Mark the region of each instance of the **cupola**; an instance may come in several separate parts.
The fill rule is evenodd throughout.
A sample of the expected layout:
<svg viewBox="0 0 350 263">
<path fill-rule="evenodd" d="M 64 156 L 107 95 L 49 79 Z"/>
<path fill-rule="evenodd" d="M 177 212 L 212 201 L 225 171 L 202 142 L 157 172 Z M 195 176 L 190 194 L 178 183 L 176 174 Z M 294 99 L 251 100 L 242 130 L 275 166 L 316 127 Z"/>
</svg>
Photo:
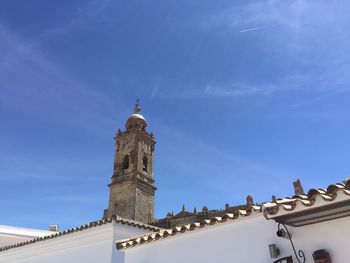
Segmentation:
<svg viewBox="0 0 350 263">
<path fill-rule="evenodd" d="M 141 110 L 141 108 L 139 102 L 138 100 L 135 106 L 133 114 L 130 115 L 125 125 L 127 131 L 136 129 L 145 130 L 147 126 L 147 123 L 144 117 L 140 114 Z"/>
</svg>

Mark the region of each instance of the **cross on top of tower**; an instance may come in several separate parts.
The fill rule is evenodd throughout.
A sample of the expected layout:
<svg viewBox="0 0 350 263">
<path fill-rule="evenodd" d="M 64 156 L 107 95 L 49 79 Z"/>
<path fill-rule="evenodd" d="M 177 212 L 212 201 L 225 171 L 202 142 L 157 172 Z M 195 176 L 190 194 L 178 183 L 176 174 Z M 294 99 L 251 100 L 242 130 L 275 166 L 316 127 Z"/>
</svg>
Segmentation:
<svg viewBox="0 0 350 263">
<path fill-rule="evenodd" d="M 136 114 L 140 112 L 141 110 L 140 104 L 140 100 L 138 99 L 137 98 L 134 110 L 134 114 Z"/>
</svg>

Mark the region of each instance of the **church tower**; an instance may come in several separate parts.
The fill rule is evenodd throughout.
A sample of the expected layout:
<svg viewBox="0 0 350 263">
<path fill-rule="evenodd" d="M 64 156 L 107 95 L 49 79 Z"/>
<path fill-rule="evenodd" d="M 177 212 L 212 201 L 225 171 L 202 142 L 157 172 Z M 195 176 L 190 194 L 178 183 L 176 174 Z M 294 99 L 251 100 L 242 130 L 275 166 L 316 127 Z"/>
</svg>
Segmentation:
<svg viewBox="0 0 350 263">
<path fill-rule="evenodd" d="M 153 170 L 154 147 L 155 141 L 152 133 L 146 132 L 147 123 L 145 119 L 140 113 L 141 109 L 137 101 L 133 114 L 131 114 L 125 124 L 126 131 L 122 131 L 119 129 L 115 137 L 115 148 L 114 169 L 112 178 L 112 182 L 108 185 L 110 190 L 109 203 L 108 209 L 105 212 L 104 217 L 109 217 L 116 215 L 126 218 L 146 223 L 152 223 L 154 220 L 154 196 L 156 188 L 154 183 Z"/>
</svg>

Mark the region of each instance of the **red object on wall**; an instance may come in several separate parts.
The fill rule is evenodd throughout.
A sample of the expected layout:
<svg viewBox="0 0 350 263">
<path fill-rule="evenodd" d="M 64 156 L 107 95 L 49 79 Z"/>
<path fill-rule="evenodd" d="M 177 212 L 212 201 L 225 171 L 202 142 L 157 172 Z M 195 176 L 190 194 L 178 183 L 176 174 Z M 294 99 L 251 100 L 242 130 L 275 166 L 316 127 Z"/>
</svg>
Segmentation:
<svg viewBox="0 0 350 263">
<path fill-rule="evenodd" d="M 332 263 L 331 260 L 329 253 L 324 249 L 319 249 L 321 250 L 314 251 L 313 256 L 313 258 L 315 263 Z"/>
</svg>

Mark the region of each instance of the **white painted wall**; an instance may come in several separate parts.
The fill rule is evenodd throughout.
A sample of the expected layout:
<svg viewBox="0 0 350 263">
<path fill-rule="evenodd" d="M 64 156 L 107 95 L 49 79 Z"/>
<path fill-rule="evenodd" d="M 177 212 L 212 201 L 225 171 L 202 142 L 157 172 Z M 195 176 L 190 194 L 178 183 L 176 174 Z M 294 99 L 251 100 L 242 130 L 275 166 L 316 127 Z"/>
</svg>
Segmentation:
<svg viewBox="0 0 350 263">
<path fill-rule="evenodd" d="M 115 222 L 91 228 L 69 234 L 59 237 L 27 245 L 17 248 L 10 249 L 6 251 L 0 252 L 0 262 L 27 263 L 75 263 L 79 262 L 90 263 L 111 263 L 124 262 L 123 255 L 115 255 L 114 251 L 116 250 L 115 241 L 118 240 L 149 233 L 150 231 L 131 226 L 116 224 Z"/>
<path fill-rule="evenodd" d="M 350 262 L 350 217 L 346 217 L 334 220 L 315 224 L 302 227 L 296 228 L 291 229 L 293 240 L 297 248 L 302 249 L 308 258 L 307 262 L 312 262 L 312 252 L 319 249 L 326 249 L 330 253 L 332 258 L 332 262 L 339 263 L 346 263 Z"/>
<path fill-rule="evenodd" d="M 272 220 L 267 220 L 261 215 L 248 218 L 230 223 L 223 223 L 160 240 L 126 249 L 115 253 L 125 253 L 125 263 L 135 263 L 140 262 L 144 263 L 201 262 L 228 262 L 251 263 L 270 263 L 276 260 L 270 258 L 268 247 L 269 244 L 275 244 L 280 248 L 281 252 L 280 257 L 294 255 L 289 240 L 282 238 L 276 236 L 277 227 L 277 223 Z M 319 249 L 327 249 L 331 254 L 333 262 L 343 263 L 350 262 L 350 255 L 349 251 L 350 245 L 350 217 L 345 218 L 297 228 L 289 227 L 296 249 L 302 249 L 307 257 L 306 263 L 313 263 L 312 252 Z M 298 262 L 295 258 L 293 262 Z"/>
<path fill-rule="evenodd" d="M 276 232 L 277 224 L 272 221 L 268 221 L 260 214 L 224 223 L 218 224 L 171 237 L 141 245 L 121 251 L 125 253 L 125 262 L 129 263 L 144 262 L 142 263 L 185 262 L 228 262 L 251 263 L 269 263 L 273 261 L 270 257 L 268 248 L 268 244 L 272 243 L 276 243 Z M 281 243 L 281 247 L 286 253 L 289 247 L 288 244 Z"/>
<path fill-rule="evenodd" d="M 0 252 L 0 262 L 27 263 L 42 263 L 47 262 L 54 263 L 87 262 L 85 263 L 106 262 L 111 262 L 113 234 L 113 224 L 107 224 L 105 225 L 99 226 L 63 236 L 23 246 L 24 247 L 10 249 L 6 251 Z"/>
</svg>

